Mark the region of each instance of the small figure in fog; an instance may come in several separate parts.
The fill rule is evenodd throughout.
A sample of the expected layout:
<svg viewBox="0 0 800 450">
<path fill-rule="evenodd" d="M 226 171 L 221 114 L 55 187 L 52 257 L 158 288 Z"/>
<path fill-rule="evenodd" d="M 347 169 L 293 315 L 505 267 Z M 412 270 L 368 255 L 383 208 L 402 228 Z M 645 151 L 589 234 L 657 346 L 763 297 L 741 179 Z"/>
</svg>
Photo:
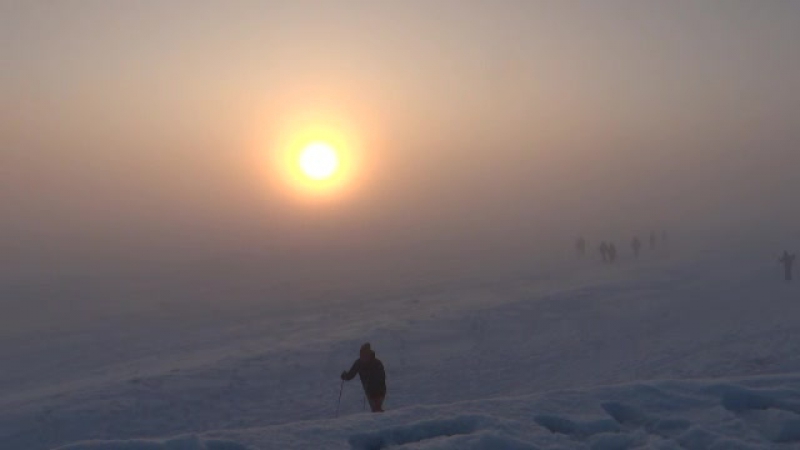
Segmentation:
<svg viewBox="0 0 800 450">
<path fill-rule="evenodd" d="M 608 254 L 609 262 L 614 263 L 616 260 L 617 254 L 617 250 L 615 244 L 611 243 L 608 248 Z"/>
<path fill-rule="evenodd" d="M 584 256 L 586 252 L 586 241 L 583 237 L 579 237 L 576 241 L 576 250 L 579 256 Z"/>
<path fill-rule="evenodd" d="M 345 381 L 351 380 L 357 375 L 359 375 L 364 391 L 369 403 L 372 412 L 383 412 L 382 406 L 387 392 L 385 371 L 382 362 L 376 356 L 369 343 L 364 343 L 360 349 L 359 358 L 354 362 L 350 370 L 342 372 L 341 379 Z"/>
<path fill-rule="evenodd" d="M 792 268 L 796 255 L 794 254 L 789 254 L 788 251 L 784 251 L 783 255 L 779 259 L 778 261 L 783 264 L 785 271 L 785 281 L 792 281 Z"/>
<path fill-rule="evenodd" d="M 603 263 L 604 262 L 608 262 L 610 258 L 609 257 L 609 248 L 608 244 L 604 241 L 600 244 L 599 249 Z"/>
<path fill-rule="evenodd" d="M 638 259 L 640 252 L 641 246 L 642 244 L 638 237 L 634 237 L 631 243 L 631 246 L 633 250 L 634 256 Z"/>
<path fill-rule="evenodd" d="M 656 233 L 653 231 L 651 231 L 649 239 L 650 250 L 654 250 L 656 246 L 657 240 Z"/>
</svg>

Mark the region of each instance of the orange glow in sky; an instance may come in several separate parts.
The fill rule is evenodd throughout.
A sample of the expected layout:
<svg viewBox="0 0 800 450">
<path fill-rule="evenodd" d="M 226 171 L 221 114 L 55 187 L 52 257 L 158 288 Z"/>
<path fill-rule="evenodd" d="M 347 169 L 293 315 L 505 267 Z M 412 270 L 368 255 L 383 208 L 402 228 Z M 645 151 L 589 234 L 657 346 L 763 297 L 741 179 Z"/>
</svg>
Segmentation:
<svg viewBox="0 0 800 450">
<path fill-rule="evenodd" d="M 297 200 L 320 199 L 341 199 L 346 191 L 361 189 L 363 181 L 359 175 L 363 168 L 359 165 L 361 150 L 358 129 L 341 121 L 318 116 L 311 118 L 306 116 L 301 120 L 289 120 L 275 125 L 270 138 L 261 141 L 261 153 L 272 155 L 268 162 L 268 178 L 274 182 L 273 189 L 288 194 Z"/>
</svg>

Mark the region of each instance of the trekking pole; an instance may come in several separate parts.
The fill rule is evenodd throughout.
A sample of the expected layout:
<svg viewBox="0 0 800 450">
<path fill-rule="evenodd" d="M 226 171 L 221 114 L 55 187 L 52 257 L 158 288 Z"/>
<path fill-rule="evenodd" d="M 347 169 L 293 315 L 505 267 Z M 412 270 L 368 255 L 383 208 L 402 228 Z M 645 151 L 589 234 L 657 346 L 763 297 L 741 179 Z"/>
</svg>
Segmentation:
<svg viewBox="0 0 800 450">
<path fill-rule="evenodd" d="M 342 380 L 341 383 L 340 387 L 340 391 L 337 404 L 335 416 L 336 417 L 338 418 L 341 401 L 342 393 L 343 392 L 344 380 Z"/>
</svg>

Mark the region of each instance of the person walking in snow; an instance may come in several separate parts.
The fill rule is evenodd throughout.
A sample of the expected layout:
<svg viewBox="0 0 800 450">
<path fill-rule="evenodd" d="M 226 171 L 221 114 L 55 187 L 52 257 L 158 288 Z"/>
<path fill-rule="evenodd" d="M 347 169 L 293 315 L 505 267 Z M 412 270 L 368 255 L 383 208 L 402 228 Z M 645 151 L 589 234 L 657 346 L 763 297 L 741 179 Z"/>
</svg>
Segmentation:
<svg viewBox="0 0 800 450">
<path fill-rule="evenodd" d="M 608 247 L 608 254 L 609 262 L 613 263 L 616 261 L 617 251 L 616 247 L 614 243 L 611 243 Z"/>
<path fill-rule="evenodd" d="M 794 254 L 789 254 L 788 251 L 784 251 L 783 255 L 777 260 L 784 265 L 785 273 L 785 281 L 792 281 L 792 268 L 796 255 Z"/>
<path fill-rule="evenodd" d="M 353 364 L 349 371 L 343 371 L 340 378 L 345 381 L 350 381 L 358 374 L 360 378 L 365 394 L 369 402 L 370 406 L 372 412 L 383 412 L 382 406 L 386 395 L 387 390 L 385 380 L 385 371 L 382 362 L 376 356 L 369 343 L 361 345 L 359 358 Z"/>
<path fill-rule="evenodd" d="M 637 258 L 638 259 L 641 247 L 641 242 L 638 237 L 634 237 L 631 243 L 631 246 L 633 250 L 635 258 Z"/>
<path fill-rule="evenodd" d="M 608 244 L 604 241 L 600 244 L 599 249 L 599 250 L 603 262 L 608 262 L 609 260 L 609 248 Z"/>
<path fill-rule="evenodd" d="M 656 233 L 653 231 L 651 231 L 649 239 L 650 249 L 653 250 L 655 249 L 657 241 Z"/>
</svg>

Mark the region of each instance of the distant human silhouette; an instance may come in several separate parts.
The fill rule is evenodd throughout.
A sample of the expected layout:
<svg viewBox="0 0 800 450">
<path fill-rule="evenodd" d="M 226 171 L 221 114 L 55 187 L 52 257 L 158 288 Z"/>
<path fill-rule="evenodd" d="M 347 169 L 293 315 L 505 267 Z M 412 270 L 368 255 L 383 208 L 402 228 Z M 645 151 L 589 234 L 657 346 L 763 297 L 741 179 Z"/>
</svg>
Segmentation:
<svg viewBox="0 0 800 450">
<path fill-rule="evenodd" d="M 583 237 L 579 237 L 576 241 L 576 250 L 579 256 L 584 256 L 586 252 L 586 241 Z"/>
<path fill-rule="evenodd" d="M 661 235 L 661 243 L 662 253 L 666 256 L 668 256 L 670 251 L 670 245 L 668 240 L 668 236 L 666 231 L 662 230 Z"/>
<path fill-rule="evenodd" d="M 792 268 L 796 255 L 794 254 L 789 254 L 788 251 L 784 251 L 783 255 L 779 259 L 778 261 L 783 264 L 785 271 L 785 281 L 792 281 Z"/>
<path fill-rule="evenodd" d="M 653 231 L 652 230 L 650 234 L 649 241 L 650 249 L 653 250 L 655 249 L 657 241 L 656 233 Z"/>
<path fill-rule="evenodd" d="M 376 356 L 369 343 L 364 343 L 360 349 L 359 358 L 355 361 L 349 371 L 343 371 L 340 378 L 345 381 L 351 380 L 358 374 L 360 378 L 365 394 L 369 402 L 370 406 L 372 412 L 383 412 L 382 406 L 387 392 L 384 367 L 381 361 Z"/>
<path fill-rule="evenodd" d="M 617 250 L 615 244 L 611 243 L 608 247 L 608 256 L 609 262 L 614 263 L 616 260 L 617 254 Z"/>
<path fill-rule="evenodd" d="M 609 262 L 610 259 L 609 248 L 608 244 L 604 241 L 600 243 L 599 250 L 603 262 Z"/>
<path fill-rule="evenodd" d="M 638 259 L 640 252 L 641 246 L 641 242 L 638 237 L 634 237 L 631 243 L 631 246 L 633 250 L 634 256 Z"/>
</svg>

